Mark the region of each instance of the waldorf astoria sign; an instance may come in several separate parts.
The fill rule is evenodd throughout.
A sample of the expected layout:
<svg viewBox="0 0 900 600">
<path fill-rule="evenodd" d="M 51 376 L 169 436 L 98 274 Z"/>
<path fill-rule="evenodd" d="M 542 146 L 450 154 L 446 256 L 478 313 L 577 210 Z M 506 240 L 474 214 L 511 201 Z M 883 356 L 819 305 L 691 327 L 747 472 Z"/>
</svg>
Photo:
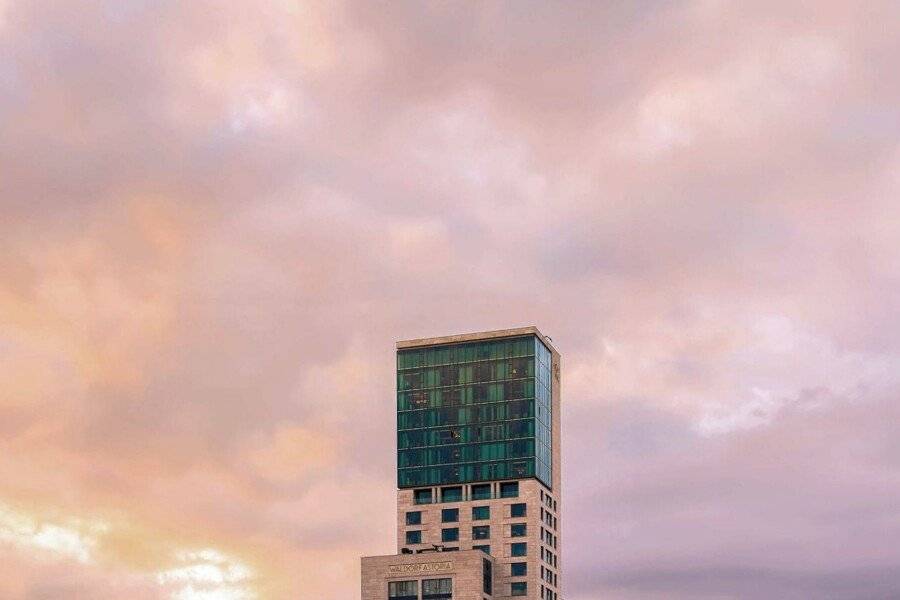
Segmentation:
<svg viewBox="0 0 900 600">
<path fill-rule="evenodd" d="M 453 566 L 452 561 L 444 561 L 446 562 L 412 564 L 390 565 L 388 571 L 390 575 L 405 574 L 434 573 L 451 571 Z"/>
</svg>

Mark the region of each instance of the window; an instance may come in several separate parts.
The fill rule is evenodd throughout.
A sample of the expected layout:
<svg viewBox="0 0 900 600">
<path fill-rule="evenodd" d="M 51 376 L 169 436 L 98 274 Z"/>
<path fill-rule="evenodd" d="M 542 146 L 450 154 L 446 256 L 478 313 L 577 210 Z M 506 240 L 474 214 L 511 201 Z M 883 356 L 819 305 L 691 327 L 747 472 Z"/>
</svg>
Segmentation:
<svg viewBox="0 0 900 600">
<path fill-rule="evenodd" d="M 517 557 L 526 556 L 527 552 L 527 543 L 512 543 L 510 546 L 510 556 Z"/>
<path fill-rule="evenodd" d="M 500 484 L 500 494 L 502 498 L 507 498 L 518 497 L 519 493 L 519 487 L 518 482 L 505 482 Z"/>
<path fill-rule="evenodd" d="M 491 553 L 490 549 L 490 545 L 474 545 L 472 550 L 479 550 L 487 554 Z"/>
<path fill-rule="evenodd" d="M 492 565 L 490 561 L 486 559 L 483 559 L 483 591 L 485 594 L 492 595 Z"/>
<path fill-rule="evenodd" d="M 442 509 L 442 522 L 459 522 L 459 511 L 458 507 L 453 509 Z"/>
<path fill-rule="evenodd" d="M 526 504 L 524 503 L 511 504 L 511 517 L 515 518 L 518 517 L 526 517 Z"/>
<path fill-rule="evenodd" d="M 472 539 L 477 540 L 490 539 L 490 526 L 473 526 L 472 529 Z"/>
<path fill-rule="evenodd" d="M 428 504 L 432 502 L 432 494 L 431 489 L 419 489 L 414 491 L 414 504 Z"/>
<path fill-rule="evenodd" d="M 406 531 L 406 544 L 410 545 L 413 544 L 418 544 L 422 543 L 421 540 L 421 534 L 422 534 L 421 530 L 416 530 L 412 531 Z"/>
<path fill-rule="evenodd" d="M 422 596 L 423 600 L 450 600 L 452 597 L 452 578 L 443 578 L 441 579 L 426 579 L 422 581 Z"/>
<path fill-rule="evenodd" d="M 490 506 L 477 506 L 472 508 L 472 520 L 486 520 L 490 518 Z"/>
<path fill-rule="evenodd" d="M 527 528 L 525 523 L 520 523 L 516 524 L 510 524 L 510 533 L 511 537 L 523 537 L 527 535 Z"/>
<path fill-rule="evenodd" d="M 442 502 L 457 502 L 462 500 L 462 488 L 458 486 L 453 487 L 446 487 L 441 489 L 441 496 Z"/>
<path fill-rule="evenodd" d="M 527 596 L 527 582 L 515 582 L 511 584 L 511 596 Z"/>
<path fill-rule="evenodd" d="M 481 484 L 477 485 L 472 485 L 471 489 L 472 499 L 475 500 L 479 500 L 490 499 L 491 495 L 491 488 L 490 484 Z"/>
<path fill-rule="evenodd" d="M 511 576 L 515 577 L 527 575 L 527 562 L 519 562 L 517 563 L 511 563 Z"/>
<path fill-rule="evenodd" d="M 441 550 L 444 552 L 448 552 L 459 551 L 459 547 L 445 547 Z"/>
<path fill-rule="evenodd" d="M 418 581 L 393 581 L 389 583 L 389 598 L 393 600 L 418 600 Z"/>
<path fill-rule="evenodd" d="M 421 511 L 412 511 L 406 513 L 406 525 L 417 525 L 421 524 Z"/>
<path fill-rule="evenodd" d="M 444 542 L 449 542 L 458 541 L 459 537 L 459 532 L 458 528 L 446 528 L 442 529 L 441 540 Z"/>
</svg>

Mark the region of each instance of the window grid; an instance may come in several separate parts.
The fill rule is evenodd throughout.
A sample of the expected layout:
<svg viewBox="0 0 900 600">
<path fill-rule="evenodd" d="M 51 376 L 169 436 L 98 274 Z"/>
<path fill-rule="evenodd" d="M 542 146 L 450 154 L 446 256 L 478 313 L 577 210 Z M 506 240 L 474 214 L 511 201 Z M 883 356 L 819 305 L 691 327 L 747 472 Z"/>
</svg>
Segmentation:
<svg viewBox="0 0 900 600">
<path fill-rule="evenodd" d="M 535 335 L 397 351 L 398 463 L 398 486 L 402 488 L 514 478 L 538 477 L 549 484 L 549 391 L 549 385 L 550 353 Z"/>
</svg>

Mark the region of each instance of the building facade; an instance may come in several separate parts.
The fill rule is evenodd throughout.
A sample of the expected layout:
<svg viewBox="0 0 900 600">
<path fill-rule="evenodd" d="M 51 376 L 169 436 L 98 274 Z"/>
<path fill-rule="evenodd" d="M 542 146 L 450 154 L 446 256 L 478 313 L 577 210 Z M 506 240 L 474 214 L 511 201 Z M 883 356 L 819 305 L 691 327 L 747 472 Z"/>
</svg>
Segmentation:
<svg viewBox="0 0 900 600">
<path fill-rule="evenodd" d="M 484 584 L 479 600 L 516 597 L 549 600 L 561 599 L 560 470 L 560 357 L 549 340 L 533 327 L 397 342 L 397 536 L 398 556 L 424 565 L 438 558 L 456 558 L 448 552 L 480 551 L 488 559 L 480 564 L 483 581 L 485 569 L 490 571 L 491 585 Z M 413 594 L 398 596 L 396 581 L 389 578 L 377 585 L 371 573 L 374 558 L 390 564 L 392 557 L 363 558 L 363 577 L 366 581 L 369 560 L 369 596 L 364 585 L 363 600 L 413 598 Z M 438 585 L 423 578 L 404 580 L 407 592 L 414 587 L 426 598 L 422 588 Z M 456 577 L 472 581 L 477 574 Z M 461 593 L 447 597 L 463 598 Z"/>
</svg>

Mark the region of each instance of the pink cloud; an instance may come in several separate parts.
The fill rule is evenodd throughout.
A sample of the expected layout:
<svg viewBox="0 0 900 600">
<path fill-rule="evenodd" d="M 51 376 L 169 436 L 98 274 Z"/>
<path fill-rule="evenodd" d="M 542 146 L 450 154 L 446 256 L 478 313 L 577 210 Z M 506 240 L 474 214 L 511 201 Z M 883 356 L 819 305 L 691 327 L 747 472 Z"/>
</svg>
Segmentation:
<svg viewBox="0 0 900 600">
<path fill-rule="evenodd" d="M 177 598 L 187 585 L 263 599 L 354 597 L 358 555 L 393 551 L 393 340 L 536 323 L 559 344 L 565 360 L 567 598 L 878 597 L 897 587 L 895 485 L 898 448 L 891 437 L 898 383 L 898 161 L 897 8 L 894 3 L 796 5 L 705 1 L 520 7 L 341 2 L 326 7 L 279 1 L 254 5 L 97 2 L 82 6 L 0 1 L 0 460 L 0 502 L 16 516 L 0 523 L 0 595 L 11 598 L 90 597 Z"/>
</svg>

